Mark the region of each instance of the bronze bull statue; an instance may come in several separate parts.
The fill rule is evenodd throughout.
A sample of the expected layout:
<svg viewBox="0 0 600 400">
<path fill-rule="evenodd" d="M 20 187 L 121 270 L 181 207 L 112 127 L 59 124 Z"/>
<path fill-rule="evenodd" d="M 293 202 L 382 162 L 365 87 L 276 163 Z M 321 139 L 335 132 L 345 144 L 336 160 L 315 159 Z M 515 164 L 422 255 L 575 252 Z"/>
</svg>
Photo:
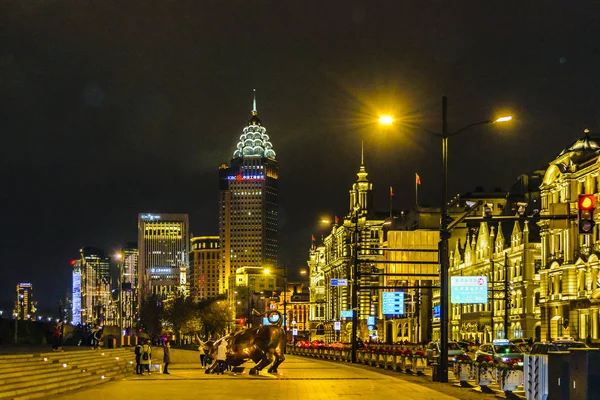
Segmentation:
<svg viewBox="0 0 600 400">
<path fill-rule="evenodd" d="M 220 343 L 225 339 L 227 343 L 227 351 L 226 360 L 227 364 L 235 367 L 241 365 L 249 359 L 252 359 L 256 365 L 250 369 L 249 374 L 256 375 L 267 366 L 272 364 L 267 371 L 270 373 L 277 373 L 277 368 L 284 360 L 285 332 L 280 326 L 282 318 L 277 311 L 269 313 L 269 321 L 274 314 L 279 315 L 278 321 L 271 325 L 260 326 L 252 328 L 246 328 L 224 337 L 212 343 L 208 342 L 209 350 L 208 355 L 211 360 L 210 366 L 206 369 L 205 373 L 212 373 L 217 365 L 217 349 Z"/>
</svg>

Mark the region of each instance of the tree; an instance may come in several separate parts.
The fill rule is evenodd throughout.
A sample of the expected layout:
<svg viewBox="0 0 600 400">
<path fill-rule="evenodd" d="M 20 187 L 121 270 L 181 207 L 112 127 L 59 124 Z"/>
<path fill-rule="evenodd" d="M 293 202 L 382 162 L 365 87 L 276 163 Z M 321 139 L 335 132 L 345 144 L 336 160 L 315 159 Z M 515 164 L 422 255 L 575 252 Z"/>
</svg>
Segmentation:
<svg viewBox="0 0 600 400">
<path fill-rule="evenodd" d="M 143 301 L 140 308 L 140 322 L 139 327 L 144 330 L 153 341 L 155 341 L 159 339 L 162 332 L 162 325 L 164 312 L 163 309 L 162 302 L 157 295 L 153 295 Z"/>
<path fill-rule="evenodd" d="M 225 334 L 231 322 L 231 311 L 228 302 L 223 298 L 219 298 L 208 300 L 199 303 L 198 308 L 200 312 L 200 317 L 204 333 L 207 338 L 221 336 Z"/>
<path fill-rule="evenodd" d="M 192 297 L 184 297 L 180 295 L 172 300 L 166 307 L 165 314 L 165 320 L 171 325 L 176 336 L 176 342 L 181 344 L 182 328 L 192 320 L 193 320 L 197 311 L 194 301 Z"/>
</svg>

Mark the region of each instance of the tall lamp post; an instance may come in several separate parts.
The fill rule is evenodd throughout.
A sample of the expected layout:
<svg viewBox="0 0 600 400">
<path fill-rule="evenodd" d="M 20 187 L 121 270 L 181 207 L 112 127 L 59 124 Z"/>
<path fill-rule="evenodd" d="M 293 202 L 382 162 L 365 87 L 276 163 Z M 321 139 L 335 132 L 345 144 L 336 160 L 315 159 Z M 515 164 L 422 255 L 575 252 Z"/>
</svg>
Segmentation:
<svg viewBox="0 0 600 400">
<path fill-rule="evenodd" d="M 457 135 L 466 130 L 479 125 L 506 122 L 512 120 L 511 116 L 502 117 L 495 120 L 485 120 L 469 124 L 459 130 L 452 132 L 448 132 L 447 121 L 447 96 L 442 96 L 442 132 L 440 133 L 418 126 L 415 126 L 429 133 L 441 138 L 442 144 L 442 193 L 440 213 L 441 220 L 439 248 L 440 278 L 440 373 L 439 378 L 441 382 L 448 382 L 448 315 L 449 317 L 448 298 L 449 293 L 448 286 L 449 254 L 449 244 L 450 232 L 448 228 L 449 220 L 447 210 L 448 147 L 448 138 Z M 380 124 L 389 125 L 394 122 L 393 118 L 389 116 L 382 116 L 379 120 Z"/>
</svg>

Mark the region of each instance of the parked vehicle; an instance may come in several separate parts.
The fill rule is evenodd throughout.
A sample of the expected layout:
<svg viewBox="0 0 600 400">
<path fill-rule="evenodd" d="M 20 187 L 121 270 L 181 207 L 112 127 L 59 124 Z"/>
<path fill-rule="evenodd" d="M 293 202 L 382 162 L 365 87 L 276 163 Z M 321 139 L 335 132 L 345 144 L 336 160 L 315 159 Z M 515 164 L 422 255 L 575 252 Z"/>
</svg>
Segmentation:
<svg viewBox="0 0 600 400">
<path fill-rule="evenodd" d="M 314 349 L 318 348 L 322 348 L 326 346 L 326 343 L 322 340 L 316 340 L 311 342 L 310 347 Z"/>
<path fill-rule="evenodd" d="M 502 363 L 517 362 L 518 365 L 522 366 L 523 364 L 524 355 L 521 349 L 520 349 L 508 339 L 496 339 L 491 343 L 487 343 L 480 346 L 475 355 L 476 361 L 480 361 L 485 355 L 489 356 L 497 363 Z"/>
<path fill-rule="evenodd" d="M 469 346 L 471 346 L 471 344 L 467 342 L 462 341 L 458 341 L 456 342 L 459 346 L 465 353 L 469 352 Z"/>
<path fill-rule="evenodd" d="M 534 355 L 539 354 L 546 354 L 553 351 L 568 351 L 573 348 L 589 348 L 584 342 L 576 341 L 571 337 L 561 337 L 563 338 L 558 338 L 554 341 L 550 342 L 537 342 L 533 344 L 530 354 Z"/>
<path fill-rule="evenodd" d="M 433 341 L 428 344 L 426 351 L 426 360 L 428 365 L 432 363 L 436 359 L 439 357 L 441 351 L 440 347 L 441 341 Z M 465 354 L 465 351 L 460 347 L 458 343 L 453 341 L 448 341 L 448 359 L 447 361 L 449 365 L 453 364 L 456 360 L 456 357 L 459 355 Z"/>
</svg>

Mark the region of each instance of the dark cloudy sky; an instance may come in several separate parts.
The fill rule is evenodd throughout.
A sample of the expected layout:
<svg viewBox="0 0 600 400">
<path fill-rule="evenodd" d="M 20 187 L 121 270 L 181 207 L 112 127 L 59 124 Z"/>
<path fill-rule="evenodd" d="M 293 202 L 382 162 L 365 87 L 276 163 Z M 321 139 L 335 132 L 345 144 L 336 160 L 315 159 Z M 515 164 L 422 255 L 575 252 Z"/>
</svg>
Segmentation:
<svg viewBox="0 0 600 400">
<path fill-rule="evenodd" d="M 32 281 L 41 308 L 52 308 L 67 292 L 70 281 L 69 260 L 77 256 L 80 246 L 99 246 L 111 251 L 124 242 L 136 239 L 137 212 L 189 212 L 193 234 L 217 234 L 217 170 L 220 163 L 229 161 L 251 108 L 253 87 L 257 89 L 259 114 L 272 139 L 280 165 L 281 261 L 294 270 L 305 264 L 311 233 L 320 234 L 317 222 L 322 213 L 343 215 L 360 159 L 360 139 L 365 139 L 365 160 L 378 208 L 388 208 L 387 187 L 395 186 L 395 206 L 410 206 L 414 200 L 414 172 L 422 178 L 420 197 L 424 203 L 439 204 L 440 143 L 437 139 L 419 130 L 397 127 L 385 131 L 372 122 L 384 110 L 434 130 L 441 129 L 441 95 L 449 96 L 449 130 L 509 111 L 517 119 L 511 126 L 478 128 L 450 140 L 450 193 L 469 190 L 476 186 L 507 188 L 519 174 L 544 167 L 565 147 L 582 135 L 584 127 L 598 132 L 600 117 L 599 3 L 590 1 L 415 1 L 398 0 L 252 1 L 175 1 L 159 0 L 71 1 L 3 1 L 0 7 L 0 78 L 1 170 L 0 305 L 12 302 L 17 281 Z"/>
</svg>

